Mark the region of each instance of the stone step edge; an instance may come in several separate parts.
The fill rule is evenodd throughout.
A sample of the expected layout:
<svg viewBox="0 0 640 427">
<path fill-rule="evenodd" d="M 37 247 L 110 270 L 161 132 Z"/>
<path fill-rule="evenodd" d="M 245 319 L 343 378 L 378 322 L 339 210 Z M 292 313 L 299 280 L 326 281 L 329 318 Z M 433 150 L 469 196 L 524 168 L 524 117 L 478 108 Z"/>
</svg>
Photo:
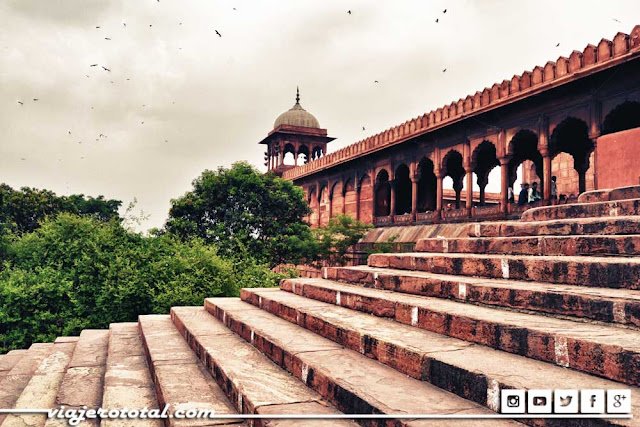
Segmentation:
<svg viewBox="0 0 640 427">
<path fill-rule="evenodd" d="M 435 351 L 420 355 L 420 351 L 413 350 L 410 345 L 400 346 L 386 340 L 382 337 L 360 332 L 356 329 L 346 329 L 338 323 L 326 320 L 311 311 L 297 308 L 292 304 L 272 300 L 270 289 L 259 289 L 254 288 L 245 290 L 252 295 L 251 299 L 243 300 L 254 306 L 317 334 L 321 334 L 321 331 L 332 331 L 332 337 L 323 336 L 350 349 L 372 358 L 413 378 L 429 382 L 439 387 L 492 409 L 498 406 L 492 406 L 489 397 L 495 398 L 501 388 L 519 388 L 505 380 L 490 378 L 486 373 L 470 371 L 467 366 L 451 364 L 447 359 L 447 351 Z M 493 359 L 502 355 L 506 366 L 512 366 L 513 359 L 526 356 L 504 353 L 498 350 L 471 343 L 474 349 L 486 353 L 486 357 Z M 609 378 L 602 378 L 581 371 L 569 370 L 570 375 L 593 379 L 599 383 L 606 382 L 611 383 L 609 388 L 631 388 L 640 393 L 636 386 L 619 383 Z M 552 377 L 566 375 L 563 367 L 538 360 L 526 358 L 529 364 L 535 364 L 550 371 L 558 371 Z M 437 368 L 436 378 L 424 377 L 434 372 L 429 368 Z M 478 389 L 474 388 L 478 380 L 482 386 Z M 487 392 L 487 399 L 485 404 L 483 390 Z M 391 354 L 399 359 L 389 358 L 386 354 Z M 450 338 L 455 342 L 461 342 L 459 338 Z M 463 385 L 456 385 L 455 381 L 462 381 Z M 448 383 L 436 382 L 444 380 L 452 381 Z M 640 412 L 640 408 L 635 409 Z"/>
<path fill-rule="evenodd" d="M 591 288 L 575 285 L 563 285 L 518 281 L 512 281 L 513 287 L 496 283 L 504 279 L 481 278 L 433 273 L 361 266 L 356 267 L 323 267 L 323 278 L 370 288 L 398 292 L 405 294 L 432 297 L 470 303 L 543 313 L 553 316 L 563 316 L 631 326 L 640 328 L 640 299 L 626 298 L 615 294 L 633 292 L 628 290 L 607 288 Z M 593 295 L 594 289 L 600 289 L 604 295 Z M 521 290 L 517 285 L 524 286 Z M 606 296 L 607 291 L 612 295 Z"/>
<path fill-rule="evenodd" d="M 470 237 L 516 237 L 544 235 L 548 236 L 569 235 L 621 235 L 638 234 L 640 230 L 640 216 L 620 216 L 617 217 L 557 219 L 525 222 L 508 221 L 488 222 L 481 222 L 468 225 L 466 233 Z"/>
<path fill-rule="evenodd" d="M 606 257 L 565 257 L 522 255 L 465 254 L 413 252 L 392 254 L 386 253 L 373 253 L 368 258 L 367 263 L 368 267 L 392 268 L 406 270 L 426 271 L 435 273 L 473 277 L 482 277 L 550 283 L 576 285 L 588 287 L 620 288 L 635 290 L 640 290 L 640 258 Z"/>
<path fill-rule="evenodd" d="M 621 257 L 640 255 L 640 234 L 634 235 L 617 235 L 613 236 L 603 235 L 551 236 L 528 236 L 494 237 L 442 238 L 427 238 L 418 240 L 415 247 L 415 252 L 436 253 L 460 253 L 511 254 L 546 256 L 591 256 L 612 255 Z"/>
<path fill-rule="evenodd" d="M 383 294 L 378 297 L 364 296 L 355 289 L 339 291 L 330 288 L 330 284 L 319 283 L 322 279 L 312 279 L 305 282 L 293 279 L 285 283 L 283 290 L 301 297 L 384 318 L 406 325 L 438 334 L 489 347 L 498 350 L 572 369 L 627 384 L 640 385 L 640 354 L 624 347 L 600 343 L 583 338 L 572 337 L 568 334 L 560 334 L 546 331 L 542 328 L 529 328 L 521 326 L 515 322 L 501 321 L 491 321 L 471 315 L 452 315 L 443 310 L 401 302 L 388 301 Z M 265 296 L 247 289 L 241 294 L 243 300 L 267 310 L 271 307 L 264 302 L 270 301 L 281 307 L 285 302 L 274 300 L 271 295 Z M 603 364 L 593 363 L 593 355 L 601 355 Z M 304 313 L 305 316 L 313 315 L 301 309 L 288 307 L 288 310 Z M 342 285 L 343 290 L 349 285 Z"/>
<path fill-rule="evenodd" d="M 309 384 L 316 373 L 314 367 L 308 365 L 300 359 L 297 353 L 290 352 L 286 348 L 282 348 L 266 333 L 259 330 L 239 319 L 215 303 L 215 298 L 207 298 L 204 303 L 207 311 L 247 341 L 285 369 L 313 389 L 313 385 Z M 499 411 L 499 397 L 495 394 L 500 384 L 493 382 L 491 386 L 491 396 L 481 402 L 475 402 L 494 412 Z M 361 397 L 356 395 L 352 394 L 359 401 L 355 406 L 367 408 L 370 410 L 359 410 L 358 413 L 382 413 Z M 346 347 L 366 357 L 368 357 L 357 349 Z M 341 388 L 330 378 L 325 378 L 332 383 L 334 387 Z M 319 393 L 324 395 L 322 390 L 316 389 Z M 430 382 L 438 388 L 446 389 Z M 453 393 L 460 397 L 466 397 Z M 419 380 L 423 379 L 411 377 Z"/>
<path fill-rule="evenodd" d="M 182 321 L 181 316 L 173 307 L 170 313 L 172 321 L 189 346 L 211 374 L 212 369 L 217 374 L 212 376 L 216 381 L 226 395 L 240 413 L 261 414 L 266 408 L 272 413 L 281 407 L 306 403 L 324 406 L 327 402 L 319 401 L 302 401 L 293 403 L 256 406 L 256 405 L 246 394 L 242 393 L 242 384 L 236 384 L 227 374 L 219 362 L 208 354 L 204 347 L 201 343 L 197 334 L 193 333 L 187 325 Z M 243 338 L 227 327 L 229 333 L 222 336 L 232 336 L 245 343 L 247 342 Z M 341 422 L 336 420 L 336 424 L 342 426 L 357 426 L 357 424 L 344 420 Z M 273 363 L 273 361 L 257 349 L 255 350 L 265 357 L 269 363 Z M 269 425 L 276 426 L 278 421 L 274 420 Z M 206 312 L 217 321 L 221 321 L 210 313 Z M 253 343 L 248 342 L 249 346 Z M 280 369 L 282 367 L 276 364 Z M 339 412 L 334 409 L 335 413 Z"/>
<path fill-rule="evenodd" d="M 611 201 L 585 203 L 576 203 L 561 205 L 557 205 L 534 207 L 525 211 L 520 218 L 520 222 L 528 222 L 544 220 L 575 218 L 593 218 L 612 217 L 636 215 L 640 215 L 640 199 L 634 198 Z"/>
</svg>

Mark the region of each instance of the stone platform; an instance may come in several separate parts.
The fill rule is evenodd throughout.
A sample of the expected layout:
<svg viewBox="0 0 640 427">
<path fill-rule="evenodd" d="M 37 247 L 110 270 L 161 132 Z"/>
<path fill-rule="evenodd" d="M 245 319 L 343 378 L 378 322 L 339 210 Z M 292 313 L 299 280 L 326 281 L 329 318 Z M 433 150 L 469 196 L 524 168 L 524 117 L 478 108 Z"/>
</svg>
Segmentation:
<svg viewBox="0 0 640 427">
<path fill-rule="evenodd" d="M 531 209 L 517 222 L 471 224 L 454 237 L 421 239 L 413 253 L 370 255 L 368 266 L 325 268 L 322 279 L 285 279 L 277 289 L 242 289 L 241 298 L 210 298 L 200 307 L 174 307 L 168 315 L 141 315 L 137 323 L 112 324 L 108 330 L 86 330 L 78 337 L 60 337 L 54 343 L 38 344 L 0 356 L 0 408 L 32 408 L 98 406 L 107 408 L 140 407 L 208 408 L 231 417 L 223 420 L 168 420 L 167 425 L 245 425 L 293 426 L 358 425 L 353 420 L 277 420 L 247 421 L 232 418 L 237 414 L 490 414 L 500 411 L 500 389 L 632 389 L 633 420 L 596 419 L 436 420 L 389 419 L 384 422 L 357 420 L 360 425 L 410 426 L 437 425 L 499 426 L 503 425 L 562 426 L 639 425 L 640 413 L 640 231 L 640 187 L 584 193 L 577 204 Z M 0 416 L 1 427 L 62 425 L 56 421 L 32 415 Z M 108 426 L 159 425 L 157 420 L 103 420 Z"/>
</svg>

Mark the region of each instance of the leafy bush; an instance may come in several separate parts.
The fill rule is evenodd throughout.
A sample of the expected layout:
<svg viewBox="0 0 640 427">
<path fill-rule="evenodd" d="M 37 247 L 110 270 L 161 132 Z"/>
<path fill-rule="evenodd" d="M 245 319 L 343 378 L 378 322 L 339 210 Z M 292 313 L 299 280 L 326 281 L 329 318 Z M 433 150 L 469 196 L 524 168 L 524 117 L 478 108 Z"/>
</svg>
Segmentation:
<svg viewBox="0 0 640 427">
<path fill-rule="evenodd" d="M 345 265 L 347 261 L 346 255 L 350 247 L 354 245 L 365 236 L 372 225 L 363 223 L 345 215 L 338 215 L 337 217 L 331 218 L 326 226 L 320 227 L 313 230 L 313 236 L 314 242 L 311 243 L 312 248 L 308 249 L 307 251 L 315 254 L 313 261 L 318 264 L 341 265 Z"/>
<path fill-rule="evenodd" d="M 156 313 L 167 313 L 172 305 L 201 305 L 205 297 L 226 296 L 238 296 L 240 287 L 275 286 L 284 275 L 275 274 L 249 256 L 225 259 L 218 255 L 216 249 L 199 240 L 181 241 L 169 235 L 146 237 L 123 228 L 119 221 L 102 222 L 97 219 L 62 213 L 54 219 L 47 220 L 34 232 L 18 236 L 4 235 L 2 241 L 6 256 L 0 275 L 0 353 L 16 348 L 24 348 L 37 341 L 50 341 L 60 335 L 74 335 L 86 328 L 107 328 L 110 322 L 135 321 L 139 314 Z"/>
</svg>

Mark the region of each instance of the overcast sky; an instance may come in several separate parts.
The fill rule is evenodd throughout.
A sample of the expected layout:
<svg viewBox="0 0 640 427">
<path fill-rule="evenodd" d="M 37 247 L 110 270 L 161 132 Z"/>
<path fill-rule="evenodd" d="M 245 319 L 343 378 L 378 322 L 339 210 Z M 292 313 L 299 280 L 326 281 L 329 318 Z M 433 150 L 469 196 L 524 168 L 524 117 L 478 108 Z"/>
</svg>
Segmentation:
<svg viewBox="0 0 640 427">
<path fill-rule="evenodd" d="M 262 169 L 264 147 L 257 144 L 272 128 L 275 118 L 294 104 L 296 84 L 300 86 L 302 107 L 313 113 L 335 139 L 328 147 L 332 151 L 513 76 L 604 38 L 612 39 L 618 31 L 629 33 L 640 20 L 640 1 L 488 1 L 364 1 L 134 0 L 1 0 L 0 5 L 0 181 L 15 187 L 28 186 L 51 189 L 59 194 L 101 195 L 128 203 L 137 197 L 138 207 L 150 216 L 140 230 L 163 225 L 172 199 L 183 194 L 202 171 L 246 160 Z"/>
</svg>

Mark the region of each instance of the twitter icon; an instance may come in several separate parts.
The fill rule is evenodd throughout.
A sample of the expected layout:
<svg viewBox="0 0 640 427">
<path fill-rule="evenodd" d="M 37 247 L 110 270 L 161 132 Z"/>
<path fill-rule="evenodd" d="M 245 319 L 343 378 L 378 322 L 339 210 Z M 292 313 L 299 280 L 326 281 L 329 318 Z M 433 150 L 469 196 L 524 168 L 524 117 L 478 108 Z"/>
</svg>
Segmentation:
<svg viewBox="0 0 640 427">
<path fill-rule="evenodd" d="M 554 413 L 574 413 L 574 414 L 579 412 L 579 390 L 554 390 Z"/>
</svg>

